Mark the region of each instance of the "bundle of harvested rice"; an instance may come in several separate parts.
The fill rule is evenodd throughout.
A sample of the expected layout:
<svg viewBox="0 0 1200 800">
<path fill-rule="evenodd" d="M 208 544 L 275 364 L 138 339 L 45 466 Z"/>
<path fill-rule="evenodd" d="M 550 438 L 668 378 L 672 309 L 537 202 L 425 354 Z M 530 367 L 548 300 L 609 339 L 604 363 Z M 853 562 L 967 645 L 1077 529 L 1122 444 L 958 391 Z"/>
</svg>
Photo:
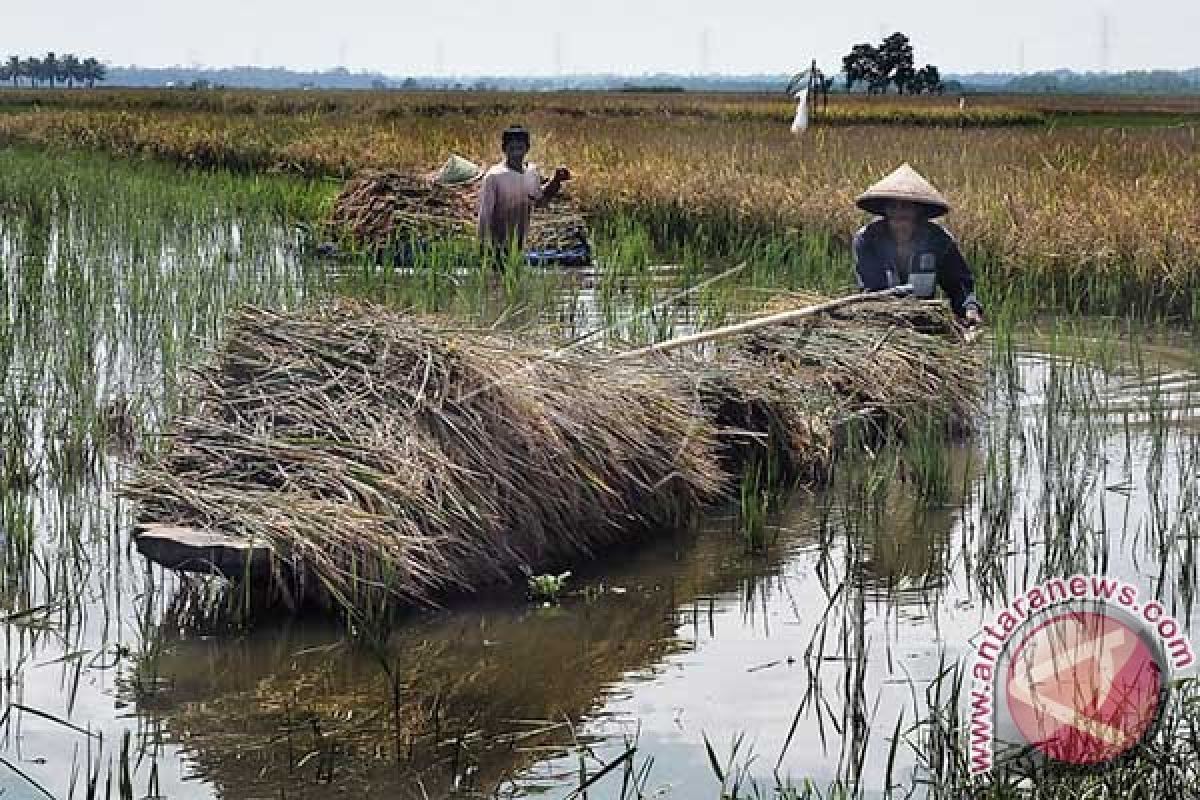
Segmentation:
<svg viewBox="0 0 1200 800">
<path fill-rule="evenodd" d="M 723 477 L 715 463 L 713 427 L 680 380 L 648 366 L 613 373 L 584 353 L 559 354 L 500 334 L 436 329 L 432 323 L 371 307 L 342 305 L 305 316 L 246 309 L 235 319 L 217 360 L 195 376 L 195 412 L 179 421 L 169 450 L 145 463 L 123 491 L 140 504 L 141 519 L 207 529 L 269 543 L 298 582 L 315 579 L 319 596 L 329 596 L 338 606 L 367 613 L 396 602 L 426 604 L 447 593 L 511 578 L 521 567 L 543 565 L 587 554 L 638 529 L 667 524 L 719 490 Z"/>
<path fill-rule="evenodd" d="M 480 185 L 479 180 L 448 186 L 435 181 L 432 176 L 418 176 L 396 171 L 365 170 L 349 181 L 335 201 L 330 222 L 335 231 L 347 233 L 360 245 L 384 247 L 397 242 L 424 241 L 474 235 Z M 559 195 L 533 211 L 526 248 L 531 251 L 566 250 L 587 246 L 587 232 L 583 217 L 567 198 Z"/>
<path fill-rule="evenodd" d="M 479 182 L 451 187 L 441 185 L 427 178 L 396 171 L 368 170 L 354 177 L 344 188 L 335 201 L 330 223 L 336 228 L 348 232 L 359 243 L 383 245 L 393 240 L 432 238 L 471 234 L 479 187 Z"/>
<path fill-rule="evenodd" d="M 779 459 L 780 477 L 810 481 L 821 479 L 845 442 L 850 424 L 864 435 L 905 435 L 911 427 L 926 431 L 931 424 L 958 435 L 970 429 L 979 411 L 984 364 L 978 354 L 967 347 L 950 313 L 942 304 L 895 301 L 850 306 L 793 324 L 774 326 L 725 342 L 691 367 L 721 435 L 735 447 L 725 454 L 727 463 L 735 465 L 762 455 L 762 448 L 770 447 Z M 765 310 L 770 313 L 816 305 L 828 299 L 815 295 L 792 294 L 776 298 Z"/>
<path fill-rule="evenodd" d="M 820 479 L 845 443 L 848 426 L 888 433 L 936 421 L 956 430 L 969 426 L 977 408 L 983 365 L 963 344 L 947 310 L 899 302 L 849 308 L 723 342 L 706 354 L 615 360 L 599 352 L 559 351 L 491 331 L 439 329 L 438 324 L 367 306 L 339 306 L 314 313 L 285 315 L 247 308 L 237 317 L 217 361 L 198 372 L 192 393 L 199 405 L 178 423 L 170 449 L 145 463 L 123 491 L 140 504 L 141 521 L 176 524 L 266 542 L 296 580 L 316 579 L 317 594 L 355 612 L 370 613 L 395 603 L 432 603 L 447 593 L 511 579 L 524 567 L 538 569 L 587 554 L 647 528 L 675 524 L 699 503 L 716 498 L 745 460 L 777 455 L 780 478 Z M 814 298 L 788 298 L 792 308 Z"/>
</svg>

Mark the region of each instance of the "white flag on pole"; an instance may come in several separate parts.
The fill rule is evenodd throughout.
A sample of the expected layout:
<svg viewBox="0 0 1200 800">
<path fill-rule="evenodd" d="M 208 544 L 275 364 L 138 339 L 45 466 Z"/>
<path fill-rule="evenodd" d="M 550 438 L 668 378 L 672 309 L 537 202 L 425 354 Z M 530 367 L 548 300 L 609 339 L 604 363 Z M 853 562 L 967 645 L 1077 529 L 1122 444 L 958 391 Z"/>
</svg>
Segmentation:
<svg viewBox="0 0 1200 800">
<path fill-rule="evenodd" d="M 801 133 L 807 130 L 808 124 L 808 89 L 804 89 L 799 91 L 794 95 L 798 102 L 795 116 L 791 128 L 792 133 L 797 134 Z"/>
</svg>

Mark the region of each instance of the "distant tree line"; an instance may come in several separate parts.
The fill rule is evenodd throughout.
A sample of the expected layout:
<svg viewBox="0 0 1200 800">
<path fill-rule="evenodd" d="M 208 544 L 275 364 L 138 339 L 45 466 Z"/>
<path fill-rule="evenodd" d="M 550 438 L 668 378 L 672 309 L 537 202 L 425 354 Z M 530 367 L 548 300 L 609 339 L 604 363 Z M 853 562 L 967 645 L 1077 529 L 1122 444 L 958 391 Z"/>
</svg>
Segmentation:
<svg viewBox="0 0 1200 800">
<path fill-rule="evenodd" d="M 20 86 L 23 82 L 32 87 L 43 86 L 64 86 L 71 88 L 78 86 L 94 87 L 96 83 L 104 81 L 108 74 L 104 64 L 92 57 L 81 59 L 73 54 L 58 55 L 49 51 L 44 57 L 22 57 L 13 55 L 0 65 L 0 84 L 9 83 L 14 87 Z"/>
<path fill-rule="evenodd" d="M 999 87 L 1004 91 L 1027 93 L 1060 93 L 1165 94 L 1194 94 L 1200 91 L 1200 70 L 1178 71 L 1131 71 L 1120 73 L 1074 73 L 1069 71 L 1043 72 L 1011 77 Z"/>
<path fill-rule="evenodd" d="M 945 89 L 938 67 L 929 64 L 919 69 L 915 67 L 913 47 L 908 36 L 899 31 L 885 38 L 878 46 L 867 43 L 856 44 L 843 59 L 843 72 L 845 76 L 847 91 L 852 91 L 857 84 L 864 84 L 869 94 L 884 94 L 894 85 L 899 94 L 942 93 Z"/>
<path fill-rule="evenodd" d="M 383 87 L 400 90 L 614 90 L 633 85 L 641 89 L 681 88 L 687 91 L 728 91 L 777 92 L 794 76 L 778 73 L 713 76 L 660 73 L 639 75 L 600 73 L 542 76 L 417 75 L 397 78 L 376 72 L 352 72 L 344 68 L 300 72 L 284 68 L 248 67 L 209 68 L 113 66 L 106 68 L 91 58 L 78 63 L 94 70 L 90 79 L 86 71 L 70 80 L 55 69 L 54 85 L 93 85 L 102 81 L 108 86 L 149 87 L 212 87 L 282 89 L 294 88 L 367 89 Z M 886 47 L 887 54 L 900 53 L 899 65 L 888 64 L 888 56 L 878 57 L 884 46 L 857 45 L 856 54 L 872 58 L 855 59 L 856 69 L 837 81 L 839 92 L 848 85 L 851 90 L 900 91 L 895 81 L 898 76 L 906 91 L 936 92 L 1132 92 L 1169 94 L 1200 93 L 1200 70 L 1109 73 L 1080 73 L 1067 70 L 1021 75 L 1006 73 L 943 75 L 932 65 L 916 70 L 903 47 Z M 0 60 L 0 85 L 51 85 L 44 66 L 47 58 Z M 54 57 L 52 64 L 68 63 L 70 56 Z M 833 82 L 834 74 L 821 74 L 822 84 Z M 30 61 L 36 66 L 37 78 L 30 79 Z"/>
<path fill-rule="evenodd" d="M 428 75 L 390 76 L 378 72 L 356 71 L 340 68 L 318 71 L 297 71 L 279 67 L 240 66 L 218 68 L 110 66 L 105 85 L 137 87 L 188 87 L 198 81 L 206 81 L 211 87 L 279 89 L 376 89 L 381 87 L 398 90 L 501 90 L 546 91 L 567 89 L 582 90 L 617 90 L 631 84 L 648 88 L 682 88 L 688 91 L 777 91 L 781 80 L 786 82 L 788 77 L 773 73 L 721 76 L 662 73 L 645 74 L 605 73 L 572 74 L 563 76 L 527 75 Z"/>
</svg>

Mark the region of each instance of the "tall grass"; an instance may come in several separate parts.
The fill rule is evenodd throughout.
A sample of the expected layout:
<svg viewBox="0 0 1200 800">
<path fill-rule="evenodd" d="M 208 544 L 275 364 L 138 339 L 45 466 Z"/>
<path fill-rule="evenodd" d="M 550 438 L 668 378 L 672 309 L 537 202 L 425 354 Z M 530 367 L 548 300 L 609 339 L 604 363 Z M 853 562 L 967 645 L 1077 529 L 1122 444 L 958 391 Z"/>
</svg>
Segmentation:
<svg viewBox="0 0 1200 800">
<path fill-rule="evenodd" d="M 145 666 L 131 678 L 147 694 L 156 686 L 157 624 L 171 581 L 128 565 L 128 509 L 110 493 L 137 445 L 152 449 L 175 407 L 184 366 L 220 334 L 224 308 L 249 300 L 286 306 L 298 304 L 327 285 L 323 270 L 302 268 L 296 257 L 303 241 L 291 223 L 317 215 L 326 196 L 321 187 L 296 179 L 211 172 L 181 180 L 180 170 L 158 163 L 135 167 L 90 154 L 49 154 L 11 146 L 0 151 L 0 422 L 4 471 L 0 479 L 0 617 L 4 622 L 8 677 L 0 693 L 5 741 L 41 741 L 60 733 L 61 748 L 19 768 L 52 796 L 158 795 L 158 734 L 109 715 L 94 715 L 96 683 L 112 686 L 129 678 L 124 668 L 135 653 Z"/>
<path fill-rule="evenodd" d="M 0 108 L 25 109 L 30 107 L 146 111 L 201 111 L 245 115 L 364 115 L 382 118 L 483 113 L 508 114 L 544 111 L 576 118 L 654 114 L 714 118 L 741 118 L 770 117 L 790 120 L 794 102 L 782 93 L 773 93 L 691 92 L 684 93 L 579 91 L 533 92 L 461 91 L 410 91 L 209 89 L 104 88 L 92 91 L 54 91 L 22 89 L 0 91 Z M 1195 96 L 971 94 L 966 105 L 966 112 L 1030 112 L 1048 115 L 1093 114 L 1124 115 L 1165 114 L 1200 114 L 1200 103 Z M 874 114 L 885 120 L 888 111 L 941 113 L 960 110 L 958 96 L 877 96 L 834 94 L 829 97 L 829 111 L 848 116 Z M 824 114 L 824 103 L 816 112 Z"/>
</svg>

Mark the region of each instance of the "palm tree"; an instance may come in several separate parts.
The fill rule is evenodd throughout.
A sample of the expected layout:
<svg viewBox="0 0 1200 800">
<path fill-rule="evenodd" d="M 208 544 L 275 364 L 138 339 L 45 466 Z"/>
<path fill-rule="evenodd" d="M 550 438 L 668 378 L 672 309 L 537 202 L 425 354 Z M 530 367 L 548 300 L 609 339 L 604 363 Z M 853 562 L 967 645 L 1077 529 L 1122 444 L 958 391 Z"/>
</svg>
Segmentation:
<svg viewBox="0 0 1200 800">
<path fill-rule="evenodd" d="M 82 76 L 88 87 L 93 88 L 96 82 L 105 80 L 106 76 L 106 67 L 95 58 L 89 57 L 82 62 Z"/>
<path fill-rule="evenodd" d="M 14 88 L 18 86 L 20 75 L 21 77 L 21 60 L 19 56 L 14 55 L 9 57 L 7 64 L 8 75 L 12 81 Z"/>
<path fill-rule="evenodd" d="M 82 65 L 78 57 L 73 54 L 68 54 L 63 57 L 61 64 L 61 73 L 67 83 L 68 88 L 73 88 L 76 81 L 82 79 Z"/>
<path fill-rule="evenodd" d="M 50 50 L 42 61 L 42 69 L 44 77 L 48 79 L 51 88 L 54 88 L 56 79 L 60 76 L 61 70 L 61 66 L 54 52 Z"/>
<path fill-rule="evenodd" d="M 23 75 L 29 78 L 31 87 L 36 87 L 42 76 L 42 63 L 37 57 L 30 57 L 25 60 L 23 66 Z"/>
</svg>

